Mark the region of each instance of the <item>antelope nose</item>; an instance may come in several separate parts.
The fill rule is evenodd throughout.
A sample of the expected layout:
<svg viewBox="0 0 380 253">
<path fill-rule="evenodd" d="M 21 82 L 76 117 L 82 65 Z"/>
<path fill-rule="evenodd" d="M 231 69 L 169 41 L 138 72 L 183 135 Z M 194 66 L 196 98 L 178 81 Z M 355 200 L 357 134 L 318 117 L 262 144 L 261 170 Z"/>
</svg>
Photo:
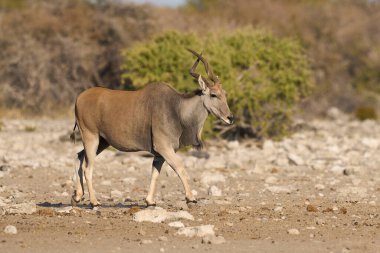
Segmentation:
<svg viewBox="0 0 380 253">
<path fill-rule="evenodd" d="M 232 115 L 228 116 L 227 118 L 230 122 L 230 124 L 233 124 L 234 122 L 234 116 Z"/>
</svg>

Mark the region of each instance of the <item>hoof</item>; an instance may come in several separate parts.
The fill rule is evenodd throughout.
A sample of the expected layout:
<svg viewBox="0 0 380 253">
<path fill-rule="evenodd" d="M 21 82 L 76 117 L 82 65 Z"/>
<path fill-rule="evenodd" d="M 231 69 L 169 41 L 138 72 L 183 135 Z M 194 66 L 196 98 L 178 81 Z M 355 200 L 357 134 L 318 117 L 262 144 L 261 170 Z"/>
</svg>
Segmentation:
<svg viewBox="0 0 380 253">
<path fill-rule="evenodd" d="M 195 199 L 187 199 L 186 197 L 186 203 L 189 204 L 196 204 L 197 202 L 197 200 Z"/>
<path fill-rule="evenodd" d="M 71 204 L 73 207 L 77 205 L 81 200 L 82 199 L 76 200 L 74 196 L 72 196 L 71 200 Z"/>
<path fill-rule="evenodd" d="M 156 203 L 154 202 L 149 202 L 145 200 L 147 207 L 156 207 Z"/>
<path fill-rule="evenodd" d="M 94 209 L 101 206 L 101 203 L 99 202 L 94 203 L 96 204 L 90 203 L 91 208 Z"/>
</svg>

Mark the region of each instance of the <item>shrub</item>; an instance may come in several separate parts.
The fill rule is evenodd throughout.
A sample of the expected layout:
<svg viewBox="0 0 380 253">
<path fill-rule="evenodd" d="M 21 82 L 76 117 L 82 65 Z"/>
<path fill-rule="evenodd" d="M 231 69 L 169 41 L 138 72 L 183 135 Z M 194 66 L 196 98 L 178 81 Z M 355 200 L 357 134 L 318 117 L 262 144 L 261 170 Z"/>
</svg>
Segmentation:
<svg viewBox="0 0 380 253">
<path fill-rule="evenodd" d="M 308 94 L 311 87 L 309 64 L 298 41 L 288 38 L 280 39 L 267 32 L 254 30 L 247 28 L 231 33 L 208 34 L 203 37 L 198 37 L 194 34 L 174 32 L 168 32 L 158 36 L 147 42 L 137 44 L 133 47 L 123 52 L 124 60 L 122 67 L 125 72 L 121 78 L 126 82 L 132 82 L 134 87 L 139 88 L 149 82 L 158 81 L 166 81 L 181 92 L 186 92 L 195 88 L 195 80 L 188 74 L 188 70 L 196 59 L 184 48 L 189 47 L 197 51 L 206 48 L 204 55 L 222 81 L 224 88 L 227 92 L 231 110 L 237 117 L 237 123 L 224 134 L 229 137 L 240 137 L 244 136 L 255 137 L 280 137 L 287 133 L 291 122 L 291 114 L 295 104 Z M 205 126 L 206 133 L 216 132 L 209 121 Z"/>
<path fill-rule="evenodd" d="M 365 106 L 361 106 L 357 108 L 355 114 L 356 118 L 362 121 L 369 119 L 377 120 L 377 114 L 374 108 L 373 107 Z"/>
</svg>

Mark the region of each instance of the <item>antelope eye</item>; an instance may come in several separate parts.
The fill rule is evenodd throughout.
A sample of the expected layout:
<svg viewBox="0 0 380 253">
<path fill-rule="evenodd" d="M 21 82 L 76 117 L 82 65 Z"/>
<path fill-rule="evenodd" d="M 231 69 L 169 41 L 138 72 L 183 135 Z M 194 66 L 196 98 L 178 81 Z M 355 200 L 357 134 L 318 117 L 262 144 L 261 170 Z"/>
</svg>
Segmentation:
<svg viewBox="0 0 380 253">
<path fill-rule="evenodd" d="M 216 98 L 218 96 L 215 94 L 211 93 L 210 96 Z"/>
</svg>

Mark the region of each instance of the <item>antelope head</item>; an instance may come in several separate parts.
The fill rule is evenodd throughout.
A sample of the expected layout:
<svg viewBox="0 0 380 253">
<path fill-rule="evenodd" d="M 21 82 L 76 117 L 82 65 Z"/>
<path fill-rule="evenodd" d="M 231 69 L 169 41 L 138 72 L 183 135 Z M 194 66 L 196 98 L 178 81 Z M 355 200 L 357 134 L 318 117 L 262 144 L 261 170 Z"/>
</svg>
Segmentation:
<svg viewBox="0 0 380 253">
<path fill-rule="evenodd" d="M 202 54 L 203 53 L 199 54 L 189 48 L 188 50 L 198 58 L 193 65 L 190 70 L 190 74 L 197 80 L 200 86 L 202 92 L 203 100 L 203 104 L 208 112 L 211 113 L 219 119 L 228 124 L 233 124 L 234 118 L 230 111 L 227 101 L 226 93 L 221 84 L 218 77 L 213 72 L 207 61 L 203 58 Z M 200 60 L 202 62 L 205 68 L 207 74 L 207 78 L 200 76 L 202 75 L 194 72 Z"/>
</svg>

